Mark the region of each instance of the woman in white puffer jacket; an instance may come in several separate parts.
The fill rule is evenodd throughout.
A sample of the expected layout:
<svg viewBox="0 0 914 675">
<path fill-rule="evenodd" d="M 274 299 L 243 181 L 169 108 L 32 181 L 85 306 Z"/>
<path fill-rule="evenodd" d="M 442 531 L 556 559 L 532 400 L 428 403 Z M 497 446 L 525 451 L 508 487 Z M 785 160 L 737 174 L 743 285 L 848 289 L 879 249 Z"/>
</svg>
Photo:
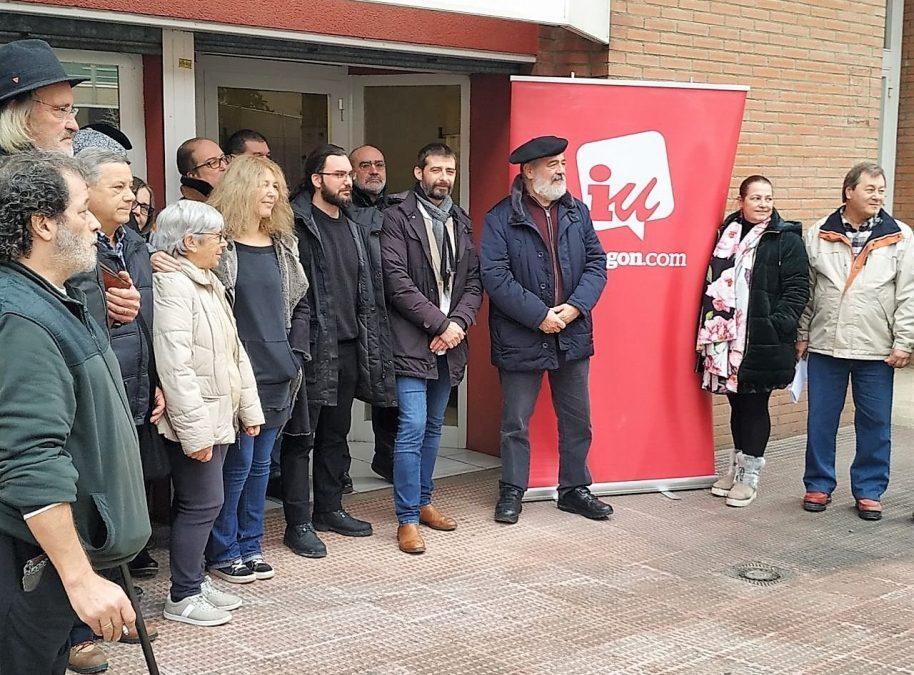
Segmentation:
<svg viewBox="0 0 914 675">
<path fill-rule="evenodd" d="M 221 214 L 206 204 L 183 200 L 161 211 L 152 245 L 179 260 L 181 271 L 155 273 L 154 283 L 155 318 L 153 340 L 156 365 L 166 400 L 166 410 L 158 428 L 168 441 L 175 504 L 170 543 L 172 584 L 164 609 L 165 618 L 201 626 L 221 625 L 231 620 L 229 610 L 241 606 L 241 598 L 217 590 L 203 571 L 204 548 L 223 503 L 222 466 L 228 449 L 240 431 L 256 437 L 264 420 L 252 367 L 239 340 L 234 318 L 222 285 L 212 272 L 226 247 Z"/>
</svg>

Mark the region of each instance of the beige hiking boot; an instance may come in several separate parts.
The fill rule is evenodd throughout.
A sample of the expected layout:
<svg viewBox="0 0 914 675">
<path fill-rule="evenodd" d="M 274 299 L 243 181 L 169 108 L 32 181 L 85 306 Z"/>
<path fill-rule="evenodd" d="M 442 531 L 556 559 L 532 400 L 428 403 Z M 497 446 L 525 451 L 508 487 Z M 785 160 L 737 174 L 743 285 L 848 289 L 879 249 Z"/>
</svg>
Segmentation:
<svg viewBox="0 0 914 675">
<path fill-rule="evenodd" d="M 718 497 L 726 497 L 733 485 L 735 478 L 738 457 L 741 453 L 734 449 L 730 450 L 729 467 L 727 472 L 719 477 L 711 486 L 711 494 Z"/>
<path fill-rule="evenodd" d="M 734 507 L 746 507 L 756 498 L 760 471 L 765 463 L 765 459 L 761 457 L 754 457 L 740 452 L 735 481 L 726 498 L 726 505 Z"/>
</svg>

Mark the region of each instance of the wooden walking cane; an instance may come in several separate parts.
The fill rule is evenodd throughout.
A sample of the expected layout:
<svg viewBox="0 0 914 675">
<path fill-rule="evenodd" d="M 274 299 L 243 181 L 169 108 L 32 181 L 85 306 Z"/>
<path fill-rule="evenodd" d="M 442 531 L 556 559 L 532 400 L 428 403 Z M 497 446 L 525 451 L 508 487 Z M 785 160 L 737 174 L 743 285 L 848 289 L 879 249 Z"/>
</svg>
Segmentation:
<svg viewBox="0 0 914 675">
<path fill-rule="evenodd" d="M 136 626 L 140 642 L 146 663 L 149 675 L 160 675 L 153 651 L 151 642 L 148 635 L 138 599 L 136 596 L 131 575 L 127 564 L 121 564 L 120 568 L 124 589 L 136 614 Z"/>
</svg>

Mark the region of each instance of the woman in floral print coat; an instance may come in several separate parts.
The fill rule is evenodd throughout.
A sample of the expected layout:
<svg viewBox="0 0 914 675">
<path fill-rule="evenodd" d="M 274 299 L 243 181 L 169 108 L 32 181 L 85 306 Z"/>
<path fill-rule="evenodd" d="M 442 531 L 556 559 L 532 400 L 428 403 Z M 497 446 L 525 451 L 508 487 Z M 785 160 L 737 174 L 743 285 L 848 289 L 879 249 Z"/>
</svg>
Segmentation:
<svg viewBox="0 0 914 675">
<path fill-rule="evenodd" d="M 789 386 L 795 373 L 795 345 L 798 322 L 809 296 L 808 262 L 799 222 L 782 220 L 773 206 L 773 190 L 769 180 L 758 174 L 743 180 L 739 190 L 739 209 L 724 220 L 710 261 L 703 294 L 697 343 L 698 365 L 702 387 L 714 394 L 726 394 L 731 407 L 731 430 L 734 442 L 727 471 L 711 486 L 712 495 L 726 497 L 727 506 L 748 506 L 756 497 L 759 473 L 765 462 L 763 457 L 770 433 L 769 398 L 772 390 Z"/>
</svg>

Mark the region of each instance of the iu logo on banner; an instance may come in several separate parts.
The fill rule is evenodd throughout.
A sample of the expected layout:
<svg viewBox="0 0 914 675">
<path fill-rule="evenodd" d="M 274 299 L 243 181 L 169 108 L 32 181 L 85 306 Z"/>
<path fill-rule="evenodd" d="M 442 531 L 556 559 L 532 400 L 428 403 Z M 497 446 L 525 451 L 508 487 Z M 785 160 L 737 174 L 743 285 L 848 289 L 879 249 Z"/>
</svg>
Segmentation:
<svg viewBox="0 0 914 675">
<path fill-rule="evenodd" d="M 713 439 L 709 396 L 700 390 L 695 371 L 695 336 L 701 287 L 714 237 L 724 212 L 745 101 L 746 88 L 519 77 L 512 80 L 510 144 L 512 148 L 536 136 L 550 134 L 567 138 L 567 184 L 570 192 L 587 205 L 607 258 L 607 286 L 593 314 L 595 355 L 589 364 L 593 436 L 589 464 L 595 485 L 610 490 L 621 482 L 649 488 L 696 486 L 713 474 Z M 531 487 L 552 487 L 557 483 L 557 431 L 548 393 L 542 394 L 531 425 Z"/>
<path fill-rule="evenodd" d="M 648 131 L 582 144 L 575 155 L 582 199 L 589 206 L 596 231 L 626 227 L 643 241 L 646 222 L 666 219 L 673 213 L 675 206 L 665 139 L 659 131 Z"/>
</svg>

